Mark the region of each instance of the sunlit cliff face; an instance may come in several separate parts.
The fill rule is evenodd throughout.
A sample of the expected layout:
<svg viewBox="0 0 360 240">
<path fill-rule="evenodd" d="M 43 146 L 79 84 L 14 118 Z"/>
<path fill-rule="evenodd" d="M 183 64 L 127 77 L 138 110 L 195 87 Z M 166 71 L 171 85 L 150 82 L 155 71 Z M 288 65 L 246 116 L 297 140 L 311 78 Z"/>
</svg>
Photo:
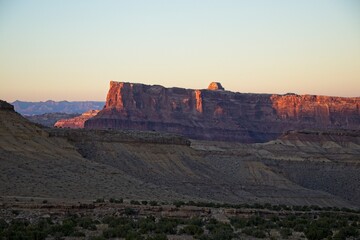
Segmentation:
<svg viewBox="0 0 360 240">
<path fill-rule="evenodd" d="M 276 111 L 277 116 L 281 119 L 286 120 L 308 120 L 313 119 L 317 122 L 326 127 L 332 124 L 340 124 L 335 121 L 332 115 L 343 114 L 349 114 L 356 117 L 356 113 L 360 118 L 359 105 L 359 98 L 355 98 L 349 99 L 350 98 L 331 97 L 325 96 L 303 95 L 296 95 L 292 94 L 290 95 L 272 95 L 270 98 L 272 102 L 272 106 Z M 345 120 L 342 124 L 347 124 L 348 119 L 346 117 Z"/>
<path fill-rule="evenodd" d="M 204 112 L 203 111 L 202 100 L 201 92 L 200 90 L 196 90 L 195 92 L 196 104 L 196 110 L 200 113 Z"/>
<path fill-rule="evenodd" d="M 220 83 L 211 83 L 207 89 L 198 90 L 173 87 L 167 88 L 157 85 L 149 85 L 115 82 L 111 82 L 107 98 L 106 107 L 95 116 L 85 123 L 85 128 L 112 128 L 142 130 L 150 130 L 179 133 L 194 138 L 230 140 L 249 142 L 270 140 L 288 130 L 311 128 L 336 128 L 359 129 L 360 125 L 360 114 L 359 110 L 360 98 L 348 98 L 289 94 L 285 95 L 251 94 L 225 91 Z"/>
</svg>

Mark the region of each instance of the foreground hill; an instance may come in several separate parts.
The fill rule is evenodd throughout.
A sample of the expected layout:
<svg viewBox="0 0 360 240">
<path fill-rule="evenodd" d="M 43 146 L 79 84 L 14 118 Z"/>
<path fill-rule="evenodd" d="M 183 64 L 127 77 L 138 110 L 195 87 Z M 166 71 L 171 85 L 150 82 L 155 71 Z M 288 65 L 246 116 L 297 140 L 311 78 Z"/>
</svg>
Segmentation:
<svg viewBox="0 0 360 240">
<path fill-rule="evenodd" d="M 225 91 L 219 83 L 211 83 L 208 89 L 200 90 L 177 88 L 167 88 L 157 85 L 152 86 L 141 84 L 118 82 L 111 81 L 105 107 L 94 117 L 85 122 L 85 128 L 94 129 L 105 129 L 112 128 L 116 129 L 153 130 L 181 134 L 190 138 L 207 140 L 251 142 L 264 142 L 275 139 L 288 130 L 309 128 L 338 129 L 360 129 L 360 97 L 352 98 L 289 94 L 285 95 L 255 94 L 240 93 Z"/>
<path fill-rule="evenodd" d="M 341 206 L 360 206 L 359 132 L 353 132 L 350 138 L 342 138 L 343 144 L 337 144 L 337 150 L 320 145 L 316 142 L 307 146 L 306 141 L 281 138 L 277 141 L 261 144 L 246 145 L 237 143 L 190 141 L 180 136 L 155 132 L 98 130 L 76 129 L 41 129 L 12 110 L 11 105 L 2 104 L 0 112 L 0 191 L 3 196 L 44 197 L 71 199 L 95 199 L 101 197 L 166 200 L 178 199 L 227 202 L 234 203 L 264 203 L 298 205 Z M 327 138 L 329 147 L 337 143 L 331 138 Z M 333 155 L 335 151 L 342 154 Z"/>
<path fill-rule="evenodd" d="M 75 113 L 80 114 L 90 110 L 101 110 L 104 106 L 104 102 L 98 101 L 76 101 L 72 102 L 66 101 L 58 101 L 58 102 L 50 100 L 43 102 L 32 102 L 20 101 L 18 100 L 12 103 L 16 111 L 23 115 L 37 115 L 49 113 L 62 113 L 73 114 Z"/>
</svg>

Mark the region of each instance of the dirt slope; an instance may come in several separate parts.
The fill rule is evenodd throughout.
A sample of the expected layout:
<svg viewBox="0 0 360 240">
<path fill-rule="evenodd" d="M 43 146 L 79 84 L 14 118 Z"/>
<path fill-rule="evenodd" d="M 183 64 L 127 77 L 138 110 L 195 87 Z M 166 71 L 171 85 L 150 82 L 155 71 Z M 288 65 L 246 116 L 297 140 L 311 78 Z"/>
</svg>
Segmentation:
<svg viewBox="0 0 360 240">
<path fill-rule="evenodd" d="M 181 197 L 176 194 L 171 192 L 166 195 L 156 187 L 129 176 L 120 170 L 109 165 L 103 164 L 83 158 L 69 142 L 65 139 L 54 137 L 50 138 L 47 133 L 15 112 L 0 110 L 0 192 L 2 196 L 7 196 L 11 195 L 20 196 L 66 198 L 84 199 L 105 197 L 154 198 Z"/>
<path fill-rule="evenodd" d="M 312 185 L 302 182 L 301 174 L 307 171 L 308 160 L 297 173 L 292 161 L 287 160 L 286 156 L 300 158 L 310 153 L 300 149 L 296 155 L 289 151 L 289 146 L 271 143 L 250 145 L 193 141 L 191 147 L 188 140 L 178 136 L 153 132 L 140 132 L 97 130 L 80 130 L 62 129 L 43 130 L 11 110 L 0 110 L 0 196 L 12 196 L 45 197 L 77 199 L 92 199 L 103 197 L 168 200 L 176 199 L 220 201 L 237 203 L 244 202 L 265 202 L 301 205 L 308 204 L 327 206 L 345 206 L 360 205 L 356 198 L 359 194 L 359 188 L 353 190 L 355 194 L 345 194 L 345 198 L 338 192 L 328 189 L 319 183 L 327 178 L 319 176 L 320 180 Z M 345 176 L 349 170 L 341 165 L 334 165 L 337 172 Z M 359 173 L 359 167 L 354 165 L 352 174 Z M 339 179 L 343 184 L 347 184 L 347 180 Z M 356 151 L 350 158 L 358 156 Z M 272 160 L 266 156 L 275 156 Z"/>
</svg>

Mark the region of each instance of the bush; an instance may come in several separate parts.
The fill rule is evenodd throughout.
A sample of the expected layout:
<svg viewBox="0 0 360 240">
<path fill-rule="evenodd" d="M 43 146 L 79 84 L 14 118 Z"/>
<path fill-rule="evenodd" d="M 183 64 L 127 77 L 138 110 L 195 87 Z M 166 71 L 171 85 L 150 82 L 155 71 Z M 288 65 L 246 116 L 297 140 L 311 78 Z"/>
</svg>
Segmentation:
<svg viewBox="0 0 360 240">
<path fill-rule="evenodd" d="M 4 230 L 4 229 L 8 228 L 9 224 L 3 219 L 1 217 L 0 222 L 0 231 Z"/>
<path fill-rule="evenodd" d="M 126 235 L 125 240 L 144 240 L 144 237 L 140 234 L 137 232 L 133 230 L 130 230 Z"/>
<path fill-rule="evenodd" d="M 79 226 L 85 229 L 91 230 L 95 230 L 97 229 L 94 222 L 91 218 L 87 217 L 86 217 L 79 219 L 79 223 L 78 221 Z"/>
<path fill-rule="evenodd" d="M 138 225 L 140 229 L 139 231 L 144 234 L 147 233 L 155 231 L 156 228 L 155 219 L 154 217 L 149 217 L 141 219 L 138 221 Z"/>
<path fill-rule="evenodd" d="M 334 238 L 332 239 L 340 240 L 344 240 L 348 238 L 348 237 L 352 237 L 357 238 L 359 235 L 359 230 L 356 228 L 352 226 L 346 226 L 348 227 L 341 228 L 339 232 L 335 234 Z"/>
<path fill-rule="evenodd" d="M 104 198 L 99 198 L 95 200 L 95 203 L 104 203 L 105 202 Z"/>
<path fill-rule="evenodd" d="M 310 240 L 318 240 L 326 238 L 329 236 L 332 236 L 332 231 L 328 228 L 323 228 L 316 223 L 317 222 L 312 222 L 308 228 L 304 231 L 306 237 Z"/>
<path fill-rule="evenodd" d="M 109 201 L 111 203 L 123 203 L 123 199 L 121 197 L 120 199 L 110 198 Z"/>
<path fill-rule="evenodd" d="M 124 211 L 125 215 L 136 215 L 137 213 L 137 211 L 132 208 L 125 208 L 125 213 Z"/>
<path fill-rule="evenodd" d="M 62 224 L 60 225 L 56 225 L 52 226 L 50 232 L 51 230 L 52 235 L 57 236 L 71 236 L 73 235 L 75 231 L 76 223 L 72 220 L 64 220 Z"/>
<path fill-rule="evenodd" d="M 233 226 L 237 229 L 239 229 L 243 228 L 247 226 L 247 220 L 242 218 L 236 217 L 232 217 L 231 219 L 230 217 L 230 222 L 232 226 Z"/>
<path fill-rule="evenodd" d="M 243 228 L 242 233 L 243 233 L 247 235 L 252 236 L 258 238 L 265 238 L 266 236 L 265 232 L 259 229 L 251 227 L 251 228 L 249 227 L 244 229 Z"/>
<path fill-rule="evenodd" d="M 202 228 L 200 226 L 191 224 L 192 225 L 188 225 L 184 227 L 184 228 L 180 230 L 180 234 L 195 235 L 199 235 L 203 233 L 204 232 Z"/>
<path fill-rule="evenodd" d="M 266 221 L 264 221 L 266 220 L 258 216 L 254 216 L 250 218 L 247 222 L 247 226 L 260 226 L 264 224 L 265 224 Z"/>
<path fill-rule="evenodd" d="M 185 202 L 181 201 L 174 201 L 173 204 L 174 205 L 178 208 L 182 206 L 183 205 L 185 205 Z"/>
<path fill-rule="evenodd" d="M 209 231 L 214 239 L 230 240 L 235 236 L 233 232 L 233 230 L 229 224 L 221 223 L 218 222 L 214 219 L 210 219 L 209 223 L 206 226 L 206 227 Z"/>
<path fill-rule="evenodd" d="M 164 234 L 155 234 L 157 235 L 147 237 L 146 240 L 167 240 L 167 236 Z"/>
<path fill-rule="evenodd" d="M 175 227 L 177 227 L 179 222 L 178 220 L 174 219 L 161 218 L 157 224 L 156 227 L 155 232 L 158 233 L 175 234 L 176 232 Z"/>
<path fill-rule="evenodd" d="M 130 204 L 135 205 L 141 205 L 139 201 L 133 200 L 132 201 L 131 199 Z"/>
<path fill-rule="evenodd" d="M 280 230 L 280 234 L 282 238 L 287 239 L 290 235 L 291 237 L 292 233 L 291 229 L 287 228 L 283 228 Z"/>
<path fill-rule="evenodd" d="M 201 218 L 195 217 L 194 217 L 190 219 L 188 223 L 188 224 L 192 225 L 201 226 L 199 227 L 203 226 L 203 222 Z"/>
<path fill-rule="evenodd" d="M 153 206 L 158 206 L 158 203 L 155 201 L 150 201 L 150 205 Z"/>
<path fill-rule="evenodd" d="M 106 239 L 102 236 L 94 236 L 92 237 L 88 238 L 91 240 L 104 240 Z"/>
</svg>

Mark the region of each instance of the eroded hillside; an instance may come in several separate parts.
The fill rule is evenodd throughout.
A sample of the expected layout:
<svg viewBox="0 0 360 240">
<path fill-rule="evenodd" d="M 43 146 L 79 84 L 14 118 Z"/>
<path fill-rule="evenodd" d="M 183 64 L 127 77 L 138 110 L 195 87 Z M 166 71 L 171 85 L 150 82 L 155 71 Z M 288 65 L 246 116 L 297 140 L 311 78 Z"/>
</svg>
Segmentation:
<svg viewBox="0 0 360 240">
<path fill-rule="evenodd" d="M 100 197 L 167 200 L 172 199 L 193 199 L 237 203 L 256 202 L 278 204 L 334 206 L 360 206 L 359 197 L 359 178 L 360 174 L 359 159 L 359 133 L 355 132 L 342 140 L 329 138 L 326 143 L 304 141 L 303 137 L 283 137 L 278 140 L 263 144 L 245 144 L 218 142 L 190 141 L 180 136 L 153 132 L 71 129 L 41 129 L 11 110 L 2 109 L 1 114 L 0 131 L 1 135 L 0 146 L 0 189 L 2 196 L 55 197 L 53 198 L 94 199 Z M 338 158 L 332 154 L 336 151 L 340 153 Z M 329 146 L 336 144 L 338 149 Z"/>
</svg>

